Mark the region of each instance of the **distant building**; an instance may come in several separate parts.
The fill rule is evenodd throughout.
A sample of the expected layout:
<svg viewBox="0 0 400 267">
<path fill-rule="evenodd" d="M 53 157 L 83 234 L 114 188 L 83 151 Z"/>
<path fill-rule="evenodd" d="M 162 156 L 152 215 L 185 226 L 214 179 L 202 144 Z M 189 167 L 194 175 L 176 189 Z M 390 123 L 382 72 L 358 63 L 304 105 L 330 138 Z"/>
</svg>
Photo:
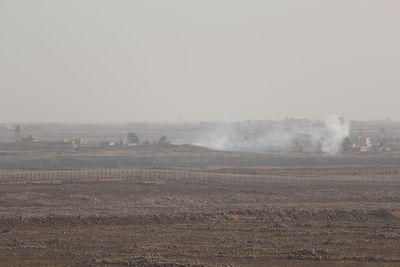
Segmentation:
<svg viewBox="0 0 400 267">
<path fill-rule="evenodd" d="M 68 139 L 64 139 L 63 143 L 69 145 L 73 146 L 74 147 L 83 147 L 88 145 L 88 143 L 87 139 L 81 138 L 73 139 L 75 138 L 66 138 Z"/>
</svg>

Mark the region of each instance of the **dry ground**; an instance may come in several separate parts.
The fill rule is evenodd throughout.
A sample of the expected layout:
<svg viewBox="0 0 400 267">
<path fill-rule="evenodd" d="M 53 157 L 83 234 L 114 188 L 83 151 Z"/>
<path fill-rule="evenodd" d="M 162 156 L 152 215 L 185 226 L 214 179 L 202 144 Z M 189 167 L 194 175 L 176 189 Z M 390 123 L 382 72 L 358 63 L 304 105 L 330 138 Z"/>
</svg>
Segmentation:
<svg viewBox="0 0 400 267">
<path fill-rule="evenodd" d="M 324 266 L 400 266 L 400 182 L 376 183 L 362 182 L 362 177 L 399 177 L 400 167 L 303 167 L 295 168 L 281 167 L 277 168 L 228 168 L 194 169 L 200 171 L 258 174 L 311 175 L 327 179 L 307 182 L 292 180 L 275 181 L 237 180 L 205 183 L 188 179 L 178 181 L 156 178 L 97 182 L 65 183 L 9 184 L 0 186 L 0 257 L 3 265 L 23 265 L 38 266 L 60 264 L 87 266 L 185 266 L 189 265 L 200 266 Z M 331 181 L 330 177 L 359 177 L 361 182 L 347 182 Z"/>
</svg>

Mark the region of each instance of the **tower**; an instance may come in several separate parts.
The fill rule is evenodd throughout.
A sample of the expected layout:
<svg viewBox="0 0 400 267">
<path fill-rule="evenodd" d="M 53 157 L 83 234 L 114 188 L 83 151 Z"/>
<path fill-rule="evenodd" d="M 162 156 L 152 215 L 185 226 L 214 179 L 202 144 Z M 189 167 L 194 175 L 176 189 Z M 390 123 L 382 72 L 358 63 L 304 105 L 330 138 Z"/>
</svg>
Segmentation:
<svg viewBox="0 0 400 267">
<path fill-rule="evenodd" d="M 21 143 L 22 141 L 22 127 L 18 125 L 15 128 L 15 137 L 16 143 Z"/>
</svg>

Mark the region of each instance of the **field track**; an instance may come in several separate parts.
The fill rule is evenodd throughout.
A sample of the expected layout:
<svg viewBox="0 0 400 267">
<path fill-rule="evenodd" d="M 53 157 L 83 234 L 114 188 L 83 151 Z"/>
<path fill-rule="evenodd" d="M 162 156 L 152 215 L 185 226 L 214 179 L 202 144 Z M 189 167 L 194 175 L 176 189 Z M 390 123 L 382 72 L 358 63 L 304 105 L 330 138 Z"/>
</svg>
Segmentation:
<svg viewBox="0 0 400 267">
<path fill-rule="evenodd" d="M 349 177 L 345 176 L 341 177 L 325 177 L 298 175 L 260 175 L 238 174 L 222 173 L 176 170 L 144 169 L 87 169 L 83 170 L 42 170 L 28 171 L 24 170 L 14 171 L 0 171 L 0 184 L 15 183 L 48 182 L 80 182 L 108 180 L 151 179 L 161 179 L 177 181 L 216 183 L 232 183 L 245 181 L 250 183 L 271 181 L 284 182 L 333 182 L 365 184 L 400 184 L 400 176 L 376 177 Z"/>
</svg>

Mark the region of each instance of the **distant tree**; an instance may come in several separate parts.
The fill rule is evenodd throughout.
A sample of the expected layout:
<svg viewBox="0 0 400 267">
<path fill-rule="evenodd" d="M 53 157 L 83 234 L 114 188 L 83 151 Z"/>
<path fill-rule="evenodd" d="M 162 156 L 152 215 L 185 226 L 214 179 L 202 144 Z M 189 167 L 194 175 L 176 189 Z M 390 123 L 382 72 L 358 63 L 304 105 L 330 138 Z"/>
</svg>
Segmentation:
<svg viewBox="0 0 400 267">
<path fill-rule="evenodd" d="M 129 132 L 127 135 L 127 139 L 129 143 L 136 144 L 140 143 L 139 142 L 139 137 L 133 132 Z"/>
<path fill-rule="evenodd" d="M 159 144 L 161 145 L 165 145 L 169 143 L 166 136 L 161 136 L 159 140 Z"/>
</svg>

